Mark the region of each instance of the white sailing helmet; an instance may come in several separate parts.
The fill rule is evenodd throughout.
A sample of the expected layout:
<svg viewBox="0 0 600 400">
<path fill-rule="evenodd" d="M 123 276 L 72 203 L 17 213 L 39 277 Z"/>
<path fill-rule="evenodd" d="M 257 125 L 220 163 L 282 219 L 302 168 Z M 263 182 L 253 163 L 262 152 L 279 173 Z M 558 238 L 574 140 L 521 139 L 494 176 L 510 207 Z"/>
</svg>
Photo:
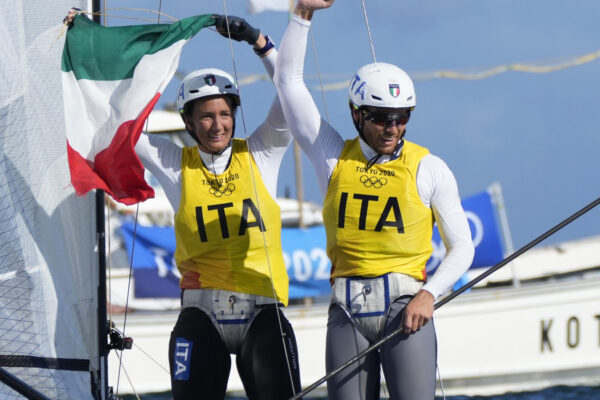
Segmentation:
<svg viewBox="0 0 600 400">
<path fill-rule="evenodd" d="M 358 70 L 352 79 L 349 86 L 349 99 L 356 109 L 363 106 L 393 108 L 413 108 L 416 104 L 416 96 L 413 83 L 409 76 L 403 70 L 392 64 L 378 62 L 365 65 Z"/>
<path fill-rule="evenodd" d="M 213 68 L 206 68 L 197 70 L 187 75 L 183 80 L 180 86 L 177 97 L 177 106 L 180 113 L 183 113 L 185 104 L 193 100 L 205 97 L 221 95 L 229 95 L 233 100 L 235 106 L 240 106 L 240 101 L 237 87 L 231 75 L 221 70 Z"/>
</svg>

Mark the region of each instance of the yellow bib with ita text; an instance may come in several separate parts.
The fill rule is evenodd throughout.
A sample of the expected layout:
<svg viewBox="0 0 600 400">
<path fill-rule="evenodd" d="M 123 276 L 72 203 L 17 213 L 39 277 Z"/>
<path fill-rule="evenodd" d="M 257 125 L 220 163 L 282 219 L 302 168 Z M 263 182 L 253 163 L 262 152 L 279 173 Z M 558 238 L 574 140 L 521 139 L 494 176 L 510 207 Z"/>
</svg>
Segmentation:
<svg viewBox="0 0 600 400">
<path fill-rule="evenodd" d="M 416 176 L 420 160 L 430 152 L 426 148 L 406 141 L 398 158 L 382 164 L 375 164 L 367 169 L 367 161 L 361 151 L 358 138 L 346 142 L 339 160 L 332 174 L 325 199 L 323 213 L 327 236 L 327 252 L 332 262 L 331 277 L 350 276 L 375 277 L 392 272 L 402 273 L 420 280 L 426 280 L 425 265 L 432 252 L 431 240 L 434 220 L 432 210 L 423 204 L 417 191 Z"/>
<path fill-rule="evenodd" d="M 180 206 L 175 218 L 176 249 L 175 259 L 182 277 L 180 283 L 181 288 L 206 288 L 230 290 L 273 298 L 273 286 L 278 300 L 286 306 L 288 301 L 288 279 L 281 247 L 281 218 L 279 206 L 267 191 L 254 160 L 249 153 L 246 141 L 234 138 L 230 164 L 223 174 L 215 175 L 203 165 L 197 146 L 182 149 L 182 189 Z M 257 192 L 260 203 L 256 197 Z"/>
</svg>

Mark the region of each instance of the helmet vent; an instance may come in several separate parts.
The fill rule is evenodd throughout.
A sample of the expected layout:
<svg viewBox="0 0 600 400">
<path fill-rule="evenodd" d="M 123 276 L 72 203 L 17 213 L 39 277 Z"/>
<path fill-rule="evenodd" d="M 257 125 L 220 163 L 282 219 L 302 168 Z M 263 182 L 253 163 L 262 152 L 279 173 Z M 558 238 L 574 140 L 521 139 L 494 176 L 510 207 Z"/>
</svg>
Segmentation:
<svg viewBox="0 0 600 400">
<path fill-rule="evenodd" d="M 188 91 L 190 94 L 194 94 L 200 92 L 196 89 L 192 89 Z"/>
<path fill-rule="evenodd" d="M 372 99 L 380 101 L 382 101 L 382 98 L 374 95 L 371 95 Z"/>
<path fill-rule="evenodd" d="M 226 85 L 225 88 L 229 89 L 232 88 L 232 85 L 228 84 L 230 85 Z"/>
</svg>

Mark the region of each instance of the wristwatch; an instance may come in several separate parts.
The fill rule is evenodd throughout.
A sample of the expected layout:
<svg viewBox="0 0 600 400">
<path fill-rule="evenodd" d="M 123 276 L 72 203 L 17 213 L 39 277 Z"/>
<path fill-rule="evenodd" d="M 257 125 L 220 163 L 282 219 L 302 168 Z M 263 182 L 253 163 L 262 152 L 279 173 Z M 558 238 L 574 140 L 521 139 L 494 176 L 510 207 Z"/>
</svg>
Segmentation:
<svg viewBox="0 0 600 400">
<path fill-rule="evenodd" d="M 265 38 L 266 42 L 265 46 L 259 49 L 254 48 L 254 53 L 260 56 L 262 56 L 263 55 L 273 48 L 274 48 L 274 44 L 268 35 L 266 35 Z"/>
</svg>

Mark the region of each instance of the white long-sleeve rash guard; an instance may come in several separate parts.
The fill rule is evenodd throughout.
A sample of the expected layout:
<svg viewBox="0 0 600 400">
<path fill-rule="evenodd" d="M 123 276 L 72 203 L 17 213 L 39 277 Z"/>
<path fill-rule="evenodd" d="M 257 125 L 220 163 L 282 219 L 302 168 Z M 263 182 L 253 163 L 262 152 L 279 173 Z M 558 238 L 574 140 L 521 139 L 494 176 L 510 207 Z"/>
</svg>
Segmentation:
<svg viewBox="0 0 600 400">
<path fill-rule="evenodd" d="M 279 168 L 285 152 L 292 139 L 278 97 L 275 97 L 266 119 L 247 139 L 249 149 L 256 163 L 263 180 L 270 195 L 275 199 Z M 156 135 L 142 134 L 135 147 L 136 152 L 145 168 L 149 170 L 162 186 L 173 209 L 176 214 L 180 204 L 182 184 L 181 179 L 181 171 L 182 149 L 170 140 Z M 223 173 L 227 167 L 231 154 L 232 149 L 230 145 L 223 153 L 215 155 L 198 150 L 206 168 L 218 174 Z M 272 79 L 278 52 L 274 49 L 267 56 L 260 59 Z"/>
<path fill-rule="evenodd" d="M 314 166 L 322 193 L 326 193 L 329 181 L 344 146 L 344 140 L 337 131 L 322 119 L 315 103 L 303 80 L 304 57 L 306 49 L 307 35 L 311 23 L 295 15 L 285 33 L 281 43 L 275 76 L 275 82 L 286 117 L 294 138 L 308 156 Z M 449 168 L 439 157 L 429 154 L 421 160 L 417 175 L 417 189 L 423 204 L 433 210 L 435 220 L 447 251 L 445 257 L 435 273 L 422 288 L 433 294 L 436 299 L 448 290 L 466 271 L 472 262 L 474 251 L 469 226 L 461 203 L 455 178 Z M 371 159 L 377 153 L 360 138 L 361 149 L 366 159 Z M 377 160 L 378 164 L 390 161 L 390 156 L 383 155 Z"/>
</svg>

